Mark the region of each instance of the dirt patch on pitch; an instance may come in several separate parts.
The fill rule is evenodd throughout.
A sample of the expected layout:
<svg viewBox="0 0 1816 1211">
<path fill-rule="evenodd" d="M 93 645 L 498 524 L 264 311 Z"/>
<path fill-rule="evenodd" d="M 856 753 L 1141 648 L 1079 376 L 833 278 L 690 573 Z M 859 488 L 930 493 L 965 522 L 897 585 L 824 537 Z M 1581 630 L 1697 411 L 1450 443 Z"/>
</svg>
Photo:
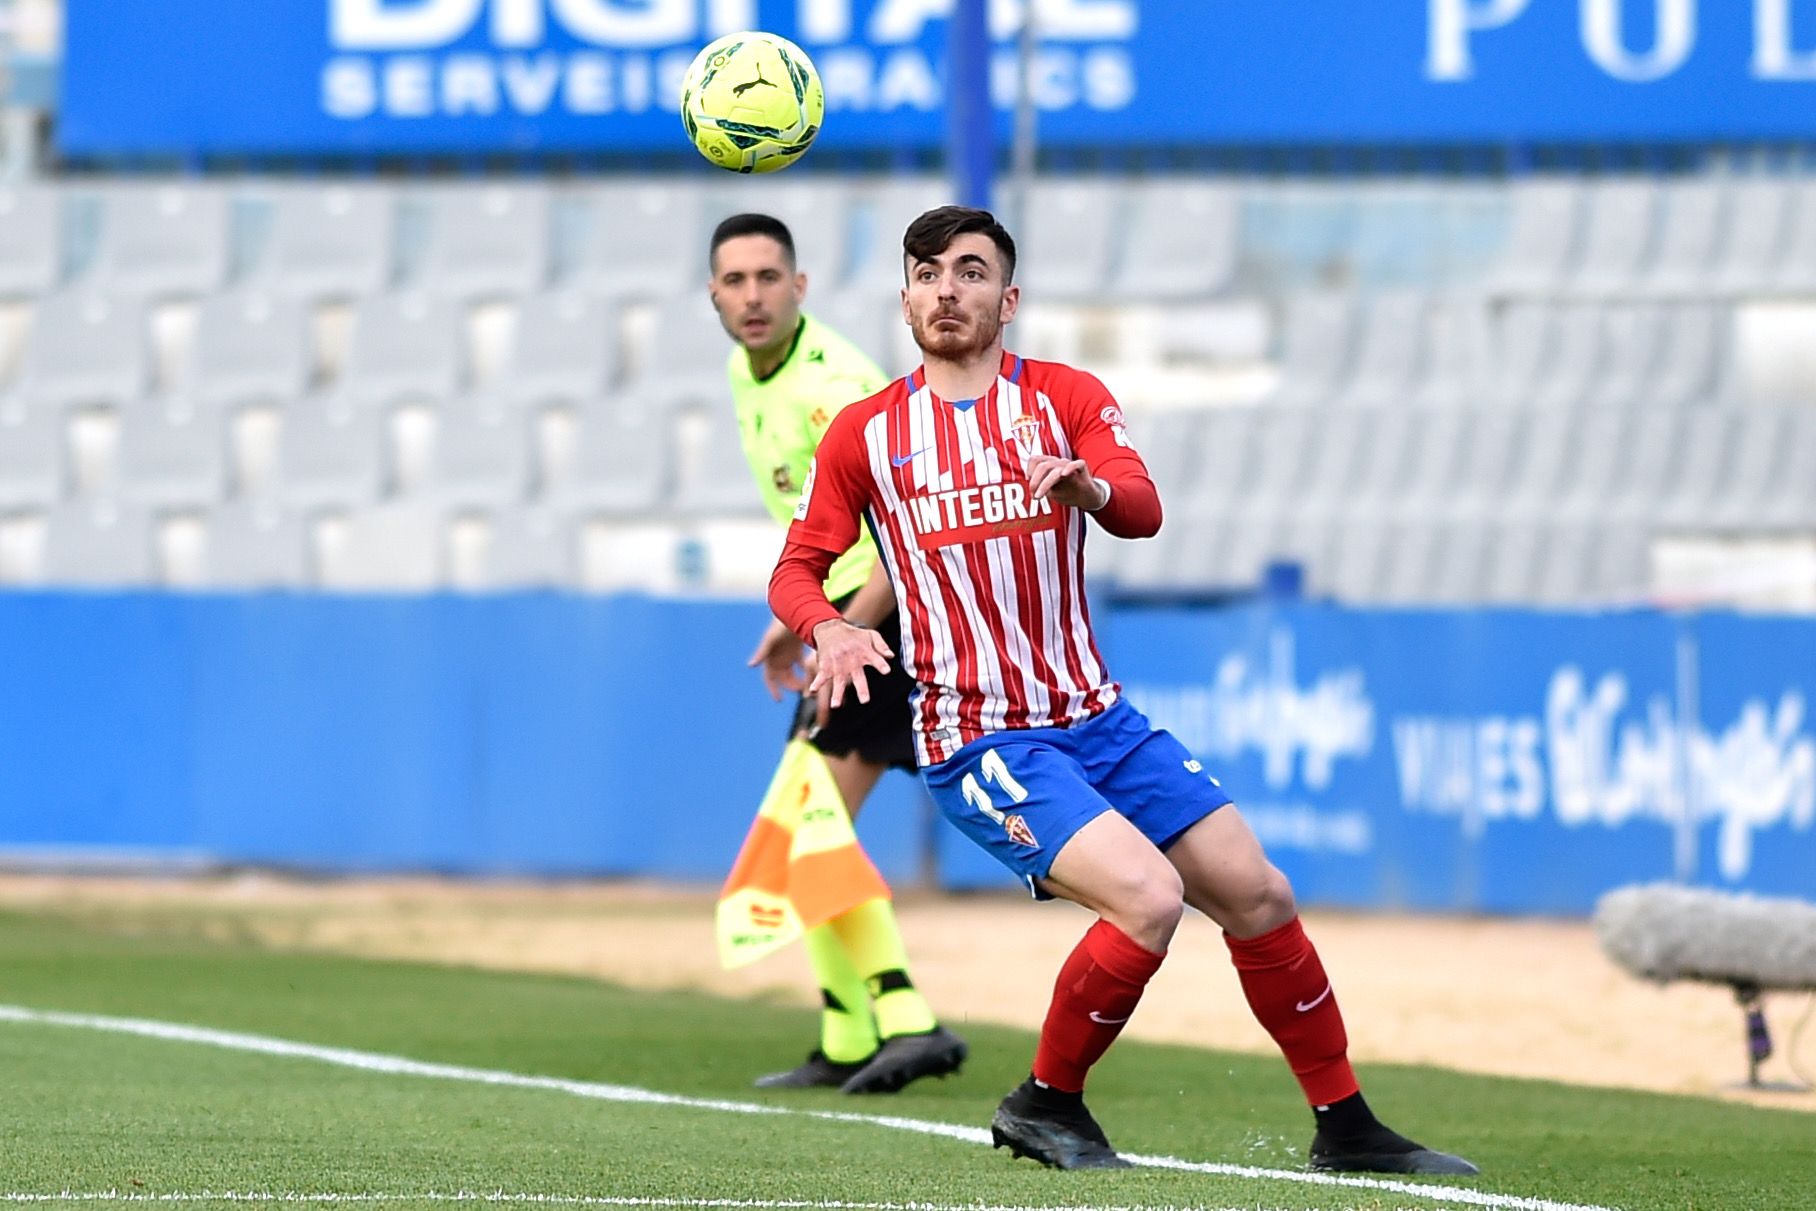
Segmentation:
<svg viewBox="0 0 1816 1211">
<path fill-rule="evenodd" d="M 1422 1063 L 1496 1074 L 1727 1097 L 1816 1111 L 1816 1094 L 1748 1095 L 1727 1089 L 1746 1074 L 1741 1018 L 1729 992 L 1686 983 L 1661 988 L 1631 979 L 1601 955 L 1588 925 L 1574 922 L 1373 916 L 1311 912 L 1305 916 L 1341 999 L 1357 1059 Z M 258 875 L 185 880 L 12 875 L 0 877 L 0 906 L 82 917 L 114 928 L 253 940 L 274 946 L 591 976 L 649 989 L 693 989 L 805 1005 L 816 1004 L 799 947 L 741 970 L 725 972 L 715 960 L 711 893 L 629 884 L 513 884 L 417 880 L 313 882 Z M 1010 896 L 944 897 L 905 895 L 897 903 L 918 983 L 950 1024 L 978 1021 L 1038 1027 L 1057 966 L 1089 921 L 1085 912 L 1065 904 L 1038 905 Z M 1191 917 L 1128 1030 L 1131 1037 L 1266 1052 L 1272 1045 L 1248 1014 L 1216 928 Z M 1811 998 L 1784 996 L 1766 1002 L 1780 1052 L 1765 1068 L 1771 1079 L 1797 1080 L 1788 1052 Z M 1799 1067 L 1816 1073 L 1815 1025 L 1797 1040 Z"/>
</svg>

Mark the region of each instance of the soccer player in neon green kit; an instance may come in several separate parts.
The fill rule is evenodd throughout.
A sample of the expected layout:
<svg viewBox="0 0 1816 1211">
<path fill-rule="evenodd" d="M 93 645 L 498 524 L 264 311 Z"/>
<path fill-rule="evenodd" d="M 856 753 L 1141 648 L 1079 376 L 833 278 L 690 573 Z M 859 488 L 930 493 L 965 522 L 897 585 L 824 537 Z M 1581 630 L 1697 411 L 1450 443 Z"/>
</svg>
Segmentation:
<svg viewBox="0 0 1816 1211">
<path fill-rule="evenodd" d="M 793 238 L 785 224 L 768 215 L 740 213 L 718 224 L 710 244 L 710 295 L 723 325 L 736 344 L 727 366 L 744 451 L 768 511 L 785 527 L 791 522 L 818 442 L 840 409 L 881 389 L 889 380 L 873 362 L 845 339 L 801 310 L 808 280 L 796 265 Z M 879 896 L 808 932 L 804 943 L 824 1004 L 819 1045 L 799 1067 L 756 1079 L 765 1088 L 837 1086 L 846 1092 L 893 1092 L 919 1077 L 956 1072 L 968 1053 L 964 1041 L 941 1025 L 908 976 L 906 955 L 889 899 Z M 804 697 L 792 727 L 820 751 L 853 818 L 888 767 L 915 772 L 908 696 L 914 685 L 897 660 L 866 701 L 850 698 L 837 709 L 818 715 L 816 699 Z M 895 597 L 867 536 L 836 560 L 823 583 L 827 595 L 851 622 L 876 628 L 893 650 L 900 650 Z M 773 619 L 751 658 L 773 697 L 804 690 L 809 655 L 796 635 Z"/>
</svg>

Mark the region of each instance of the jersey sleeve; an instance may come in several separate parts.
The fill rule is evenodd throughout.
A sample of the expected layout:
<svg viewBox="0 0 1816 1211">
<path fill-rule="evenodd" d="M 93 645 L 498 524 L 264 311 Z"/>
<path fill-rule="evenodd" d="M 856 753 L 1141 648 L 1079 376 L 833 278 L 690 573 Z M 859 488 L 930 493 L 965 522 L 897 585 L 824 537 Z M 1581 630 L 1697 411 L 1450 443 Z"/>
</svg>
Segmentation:
<svg viewBox="0 0 1816 1211">
<path fill-rule="evenodd" d="M 1066 406 L 1064 421 L 1076 457 L 1084 460 L 1094 477 L 1104 480 L 1112 490 L 1109 501 L 1092 515 L 1106 532 L 1121 538 L 1151 537 L 1160 528 L 1162 513 L 1158 492 L 1143 461 L 1129 438 L 1124 413 L 1106 387 L 1094 375 L 1075 371 L 1070 391 L 1065 394 Z"/>
<path fill-rule="evenodd" d="M 862 443 L 862 430 L 855 410 L 841 411 L 817 447 L 793 515 L 787 541 L 839 553 L 848 550 L 862 534 L 861 518 L 870 502 L 866 456 Z"/>
</svg>

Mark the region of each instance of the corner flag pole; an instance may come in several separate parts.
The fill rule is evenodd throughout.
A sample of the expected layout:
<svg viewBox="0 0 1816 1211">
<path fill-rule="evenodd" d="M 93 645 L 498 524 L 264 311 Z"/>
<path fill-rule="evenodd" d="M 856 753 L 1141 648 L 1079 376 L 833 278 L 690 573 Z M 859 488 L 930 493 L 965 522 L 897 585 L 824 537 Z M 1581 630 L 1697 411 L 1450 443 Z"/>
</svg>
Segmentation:
<svg viewBox="0 0 1816 1211">
<path fill-rule="evenodd" d="M 948 26 L 948 111 L 947 156 L 955 197 L 962 205 L 991 208 L 995 165 L 994 118 L 990 92 L 990 45 L 987 21 L 987 0 L 958 0 Z"/>
</svg>

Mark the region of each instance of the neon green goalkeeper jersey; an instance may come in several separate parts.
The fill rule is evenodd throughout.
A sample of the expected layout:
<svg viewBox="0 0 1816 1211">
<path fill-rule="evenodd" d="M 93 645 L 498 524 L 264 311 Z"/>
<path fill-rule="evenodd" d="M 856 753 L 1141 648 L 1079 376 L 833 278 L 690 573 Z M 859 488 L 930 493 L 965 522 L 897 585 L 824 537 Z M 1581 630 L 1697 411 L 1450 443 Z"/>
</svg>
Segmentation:
<svg viewBox="0 0 1816 1211">
<path fill-rule="evenodd" d="M 837 333 L 804 313 L 794 347 L 780 368 L 761 382 L 753 377 L 746 349 L 735 345 L 728 360 L 728 371 L 744 453 L 768 511 L 786 527 L 791 521 L 815 451 L 835 415 L 845 407 L 880 391 L 888 381 L 873 361 Z M 828 597 L 836 601 L 860 587 L 869 578 L 877 553 L 868 534 L 835 561 L 823 585 Z"/>
</svg>

